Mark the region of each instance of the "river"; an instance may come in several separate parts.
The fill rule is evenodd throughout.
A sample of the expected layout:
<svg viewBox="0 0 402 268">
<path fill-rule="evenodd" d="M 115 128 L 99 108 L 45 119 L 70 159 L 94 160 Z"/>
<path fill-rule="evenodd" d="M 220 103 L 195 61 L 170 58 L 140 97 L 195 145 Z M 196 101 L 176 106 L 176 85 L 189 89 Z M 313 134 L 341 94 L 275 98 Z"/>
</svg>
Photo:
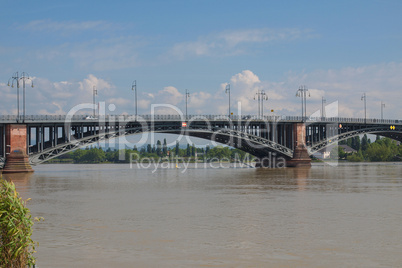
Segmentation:
<svg viewBox="0 0 402 268">
<path fill-rule="evenodd" d="M 43 217 L 44 221 L 34 225 L 33 239 L 39 242 L 36 255 L 38 268 L 53 267 L 402 267 L 402 165 L 395 163 L 371 163 L 355 164 L 345 163 L 335 167 L 323 164 L 314 164 L 311 169 L 289 168 L 284 169 L 218 168 L 191 165 L 185 170 L 183 166 L 156 169 L 114 164 L 92 165 L 54 164 L 37 166 L 32 176 L 10 175 L 23 199 L 32 198 L 28 205 L 34 217 Z"/>
</svg>

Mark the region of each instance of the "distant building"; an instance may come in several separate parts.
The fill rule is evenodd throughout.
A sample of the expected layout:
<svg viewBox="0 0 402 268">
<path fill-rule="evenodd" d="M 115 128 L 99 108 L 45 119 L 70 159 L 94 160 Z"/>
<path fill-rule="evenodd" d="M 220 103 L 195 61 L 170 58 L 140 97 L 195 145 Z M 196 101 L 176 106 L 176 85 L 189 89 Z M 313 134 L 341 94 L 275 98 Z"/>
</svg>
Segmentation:
<svg viewBox="0 0 402 268">
<path fill-rule="evenodd" d="M 357 152 L 356 150 L 347 145 L 340 145 L 334 144 L 320 150 L 313 154 L 313 156 L 319 159 L 327 159 L 331 157 L 331 152 L 335 147 L 339 147 L 343 148 L 344 152 L 348 154 L 352 154 Z"/>
</svg>

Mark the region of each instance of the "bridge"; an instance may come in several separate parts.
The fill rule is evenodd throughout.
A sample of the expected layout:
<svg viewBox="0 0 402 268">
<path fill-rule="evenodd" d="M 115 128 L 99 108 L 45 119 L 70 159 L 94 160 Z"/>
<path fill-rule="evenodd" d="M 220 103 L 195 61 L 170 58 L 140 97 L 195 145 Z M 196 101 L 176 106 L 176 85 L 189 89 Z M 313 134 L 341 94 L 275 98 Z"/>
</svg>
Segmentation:
<svg viewBox="0 0 402 268">
<path fill-rule="evenodd" d="M 165 115 L 121 116 L 103 115 L 96 118 L 79 115 L 45 115 L 25 116 L 23 123 L 14 115 L 2 115 L 0 119 L 0 166 L 5 164 L 3 172 L 27 171 L 32 171 L 31 165 L 36 165 L 81 147 L 115 138 L 152 132 L 185 135 L 214 141 L 240 149 L 262 159 L 268 156 L 283 157 L 288 166 L 310 165 L 310 155 L 337 142 L 356 136 L 364 134 L 372 134 L 384 136 L 402 142 L 402 120 L 388 120 L 352 118 L 329 118 L 323 117 L 313 118 L 294 116 L 244 116 L 200 115 L 184 117 L 179 115 Z M 16 156 L 17 151 L 22 155 Z"/>
</svg>

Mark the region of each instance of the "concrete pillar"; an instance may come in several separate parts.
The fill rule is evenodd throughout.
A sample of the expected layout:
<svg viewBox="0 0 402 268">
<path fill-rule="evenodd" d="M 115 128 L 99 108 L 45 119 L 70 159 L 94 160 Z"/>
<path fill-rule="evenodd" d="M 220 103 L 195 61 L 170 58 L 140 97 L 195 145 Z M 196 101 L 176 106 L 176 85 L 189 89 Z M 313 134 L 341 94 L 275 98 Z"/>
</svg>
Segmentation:
<svg viewBox="0 0 402 268">
<path fill-rule="evenodd" d="M 310 167 L 311 165 L 311 159 L 307 151 L 306 144 L 306 127 L 304 123 L 294 123 L 293 127 L 294 139 L 294 151 L 292 159 L 287 161 L 287 166 L 290 167 Z"/>
<path fill-rule="evenodd" d="M 3 169 L 3 173 L 31 172 L 33 172 L 33 170 L 29 163 L 27 152 L 27 126 L 24 124 L 7 124 L 6 127 L 6 161 L 5 165 Z"/>
</svg>

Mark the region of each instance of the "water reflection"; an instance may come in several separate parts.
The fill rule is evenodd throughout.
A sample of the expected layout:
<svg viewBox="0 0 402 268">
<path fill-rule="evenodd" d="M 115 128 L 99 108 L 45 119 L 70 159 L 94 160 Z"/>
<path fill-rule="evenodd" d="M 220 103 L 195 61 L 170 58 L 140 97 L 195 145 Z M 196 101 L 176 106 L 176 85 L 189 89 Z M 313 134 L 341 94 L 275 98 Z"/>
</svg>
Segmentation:
<svg viewBox="0 0 402 268">
<path fill-rule="evenodd" d="M 21 186 L 27 186 L 29 183 L 29 181 L 33 174 L 32 172 L 29 172 L 25 173 L 6 173 L 2 174 L 2 177 L 8 181 L 12 181 L 15 184 L 17 184 Z"/>
<path fill-rule="evenodd" d="M 190 168 L 183 174 L 180 169 L 147 170 L 143 169 L 130 169 L 125 165 L 45 165 L 38 167 L 33 175 L 24 179 L 10 178 L 33 199 L 29 205 L 33 216 L 43 216 L 45 221 L 34 226 L 34 239 L 40 243 L 37 254 L 39 267 L 197 267 L 205 266 L 246 267 L 338 267 L 353 264 L 357 267 L 397 266 L 402 262 L 401 251 L 402 229 L 401 221 L 402 209 L 402 165 L 341 165 L 335 168 L 316 164 L 310 169 L 297 168 L 275 169 L 218 169 Z"/>
<path fill-rule="evenodd" d="M 23 199 L 27 199 L 30 185 L 30 181 L 33 174 L 32 172 L 28 172 L 26 173 L 6 173 L 2 174 L 2 178 L 10 182 L 14 182 L 17 191 L 18 191 L 20 195 Z"/>
<path fill-rule="evenodd" d="M 309 178 L 311 169 L 308 167 L 309 168 L 303 167 L 299 167 L 297 168 L 293 168 L 293 170 L 294 178 L 296 179 L 299 191 L 304 191 L 306 188 L 307 182 L 307 178 Z"/>
</svg>

